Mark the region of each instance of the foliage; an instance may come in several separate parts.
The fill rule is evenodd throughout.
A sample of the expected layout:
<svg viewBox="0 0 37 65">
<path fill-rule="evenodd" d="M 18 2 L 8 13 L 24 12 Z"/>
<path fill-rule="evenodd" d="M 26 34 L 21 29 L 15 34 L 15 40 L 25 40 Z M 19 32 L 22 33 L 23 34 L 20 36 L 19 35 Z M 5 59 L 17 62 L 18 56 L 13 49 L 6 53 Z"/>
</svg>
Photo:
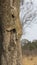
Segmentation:
<svg viewBox="0 0 37 65">
<path fill-rule="evenodd" d="M 28 42 L 26 45 L 25 43 L 23 47 L 22 45 L 22 50 L 31 50 L 29 51 L 36 49 L 37 47 L 37 41 L 34 42 L 30 43 L 32 42 Z"/>
</svg>

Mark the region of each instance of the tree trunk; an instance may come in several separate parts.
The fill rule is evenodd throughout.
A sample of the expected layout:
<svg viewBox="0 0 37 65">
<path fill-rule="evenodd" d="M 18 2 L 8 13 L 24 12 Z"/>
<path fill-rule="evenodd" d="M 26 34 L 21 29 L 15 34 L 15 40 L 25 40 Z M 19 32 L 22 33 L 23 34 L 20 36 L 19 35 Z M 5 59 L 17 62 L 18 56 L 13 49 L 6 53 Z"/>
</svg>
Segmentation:
<svg viewBox="0 0 37 65">
<path fill-rule="evenodd" d="M 1 51 L 2 53 L 1 53 L 1 64 L 0 65 L 22 65 L 21 60 L 22 60 L 22 53 L 21 53 L 21 44 L 20 44 L 20 38 L 22 33 L 21 31 L 22 31 L 21 24 L 20 24 L 20 20 L 19 20 L 19 3 L 21 2 L 19 0 L 1 0 L 0 3 L 1 6 L 0 6 L 0 15 L 1 17 L 0 17 L 1 24 L 0 25 L 1 25 L 2 32 L 1 32 L 2 34 L 0 34 L 1 36 L 3 38 L 1 39 L 2 40 L 2 43 L 1 43 L 2 45 L 1 45 L 2 47 L 1 48 L 2 48 L 2 51 Z M 3 39 L 3 40 L 2 40 Z"/>
</svg>

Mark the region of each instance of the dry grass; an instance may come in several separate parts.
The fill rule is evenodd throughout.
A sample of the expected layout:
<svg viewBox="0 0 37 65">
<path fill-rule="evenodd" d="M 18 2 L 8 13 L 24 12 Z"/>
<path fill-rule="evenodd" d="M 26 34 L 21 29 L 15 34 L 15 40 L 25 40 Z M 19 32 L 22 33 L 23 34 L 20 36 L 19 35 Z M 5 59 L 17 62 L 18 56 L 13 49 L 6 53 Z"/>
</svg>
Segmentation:
<svg viewBox="0 0 37 65">
<path fill-rule="evenodd" d="M 23 64 L 24 65 L 37 65 L 37 56 L 28 56 L 28 57 L 24 55 L 22 60 Z"/>
<path fill-rule="evenodd" d="M 24 54 L 23 55 L 22 61 L 23 65 L 37 65 L 37 48 L 36 50 L 30 51 L 26 50 Z"/>
</svg>

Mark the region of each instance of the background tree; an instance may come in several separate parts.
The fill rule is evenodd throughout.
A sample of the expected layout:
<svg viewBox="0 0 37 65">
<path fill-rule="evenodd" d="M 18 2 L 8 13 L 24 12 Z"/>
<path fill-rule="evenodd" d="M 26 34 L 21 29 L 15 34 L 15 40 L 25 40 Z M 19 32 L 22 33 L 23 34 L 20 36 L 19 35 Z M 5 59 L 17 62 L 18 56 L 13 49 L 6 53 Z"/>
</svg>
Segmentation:
<svg viewBox="0 0 37 65">
<path fill-rule="evenodd" d="M 23 29 L 22 27 L 23 33 L 22 38 L 25 38 L 26 40 L 26 38 L 31 41 L 35 38 L 37 38 L 36 34 L 37 36 L 37 31 L 34 30 L 36 29 L 37 30 L 35 27 L 37 27 L 37 3 L 36 2 L 37 0 L 36 1 L 32 0 L 23 0 L 23 6 L 21 3 L 20 10 L 20 18 L 22 25 Z M 21 2 L 22 2 L 22 1 L 21 0 Z M 23 13 L 22 14 L 22 12 L 23 12 Z M 34 35 L 34 33 L 35 33 L 35 34 Z"/>
</svg>

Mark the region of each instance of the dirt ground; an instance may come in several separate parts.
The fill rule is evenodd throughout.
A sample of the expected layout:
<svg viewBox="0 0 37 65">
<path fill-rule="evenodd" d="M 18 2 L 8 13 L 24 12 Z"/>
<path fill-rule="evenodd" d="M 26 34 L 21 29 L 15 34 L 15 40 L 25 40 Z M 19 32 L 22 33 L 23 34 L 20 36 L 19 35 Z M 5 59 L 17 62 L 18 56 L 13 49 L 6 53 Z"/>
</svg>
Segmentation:
<svg viewBox="0 0 37 65">
<path fill-rule="evenodd" d="M 28 56 L 28 57 L 24 55 L 22 59 L 22 64 L 25 65 L 37 65 L 37 56 Z"/>
<path fill-rule="evenodd" d="M 37 49 L 30 51 L 29 50 L 25 50 L 23 55 L 22 56 L 22 64 L 25 65 L 37 65 Z"/>
</svg>

